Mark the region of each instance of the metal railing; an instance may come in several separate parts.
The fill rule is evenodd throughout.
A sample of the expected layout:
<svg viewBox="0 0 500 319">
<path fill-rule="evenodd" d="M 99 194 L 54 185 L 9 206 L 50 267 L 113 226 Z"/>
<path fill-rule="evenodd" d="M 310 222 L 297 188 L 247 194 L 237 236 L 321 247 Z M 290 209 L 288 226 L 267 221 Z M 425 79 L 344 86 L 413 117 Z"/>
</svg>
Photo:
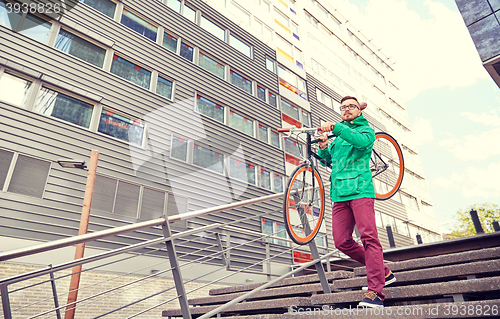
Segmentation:
<svg viewBox="0 0 500 319">
<path fill-rule="evenodd" d="M 280 258 L 287 260 L 290 270 L 290 257 L 294 250 L 305 250 L 300 246 L 294 246 L 293 242 L 276 234 L 264 234 L 235 226 L 241 222 L 260 217 L 270 212 L 265 212 L 227 223 L 215 223 L 172 234 L 169 224 L 178 221 L 281 198 L 284 193 L 279 193 L 200 210 L 178 215 L 161 218 L 72 237 L 10 251 L 0 252 L 0 263 L 11 260 L 74 245 L 79 243 L 99 240 L 161 225 L 164 236 L 59 264 L 0 279 L 0 289 L 4 319 L 17 318 L 19 312 L 34 307 L 44 306 L 49 309 L 29 314 L 29 318 L 46 318 L 55 316 L 61 319 L 61 313 L 67 307 L 73 305 L 78 309 L 97 303 L 103 299 L 137 287 L 145 285 L 170 272 L 175 285 L 150 294 L 99 314 L 93 318 L 100 318 L 127 309 L 166 293 L 176 292 L 173 297 L 149 306 L 144 306 L 134 313 L 129 312 L 126 318 L 133 318 L 149 312 L 173 301 L 177 301 L 181 309 L 183 318 L 191 318 L 187 295 L 241 273 L 249 273 L 267 276 L 268 282 L 260 287 L 248 292 L 226 304 L 205 314 L 202 318 L 208 318 L 249 297 L 267 287 L 308 267 L 315 265 L 324 293 L 330 292 L 321 259 L 327 259 L 338 251 L 334 250 L 320 257 L 314 240 L 310 243 L 308 252 L 312 255 L 313 260 L 283 274 L 275 274 L 270 271 L 272 262 L 279 263 Z M 135 258 L 150 256 L 152 251 L 165 251 L 156 245 L 165 243 L 168 260 L 161 260 L 155 266 L 169 262 L 171 267 L 131 281 L 81 298 L 72 303 L 60 305 L 60 296 L 66 296 L 68 292 L 58 293 L 56 283 L 73 274 L 56 275 L 57 272 L 65 271 L 75 266 L 99 262 L 105 263 L 84 269 L 82 272 L 96 271 L 106 266 L 127 262 Z M 32 302 L 28 301 L 12 310 L 10 299 L 12 294 L 26 291 L 31 288 L 50 283 L 53 295 Z M 214 244 L 181 254 L 177 253 L 174 240 L 188 237 L 203 232 L 213 237 Z M 266 256 L 254 263 L 242 262 L 229 252 L 240 249 L 255 250 L 255 243 L 266 246 Z M 112 281 L 117 281 L 121 278 L 138 273 L 152 265 L 147 266 L 78 288 L 82 291 L 89 291 Z M 207 272 L 183 282 L 182 269 L 204 264 L 212 266 Z M 186 292 L 186 283 L 199 282 L 220 271 L 225 271 L 226 274 Z M 233 244 L 231 233 L 248 236 L 243 242 Z M 31 279 L 38 279 L 35 283 L 28 283 L 23 287 L 17 287 Z M 272 239 L 287 245 L 272 244 Z M 49 279 L 41 280 L 42 276 L 49 275 Z M 46 306 L 53 301 L 54 307 Z M 247 266 L 232 266 L 239 263 Z M 219 231 L 226 231 L 223 237 Z M 137 252 L 147 247 L 147 251 Z M 273 256 L 271 250 L 276 252 Z M 14 288 L 9 291 L 9 286 Z"/>
</svg>

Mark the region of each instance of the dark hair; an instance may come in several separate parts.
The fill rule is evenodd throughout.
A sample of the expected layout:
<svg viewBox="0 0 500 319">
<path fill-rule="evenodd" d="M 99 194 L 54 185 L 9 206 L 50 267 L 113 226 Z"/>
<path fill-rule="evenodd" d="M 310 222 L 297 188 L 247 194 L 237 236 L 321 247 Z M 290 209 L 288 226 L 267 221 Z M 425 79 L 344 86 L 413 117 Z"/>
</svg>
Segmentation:
<svg viewBox="0 0 500 319">
<path fill-rule="evenodd" d="M 360 104 L 356 97 L 350 96 L 346 96 L 342 98 L 340 103 L 342 103 L 346 100 L 351 99 L 355 100 L 358 104 L 358 105 Z"/>
</svg>

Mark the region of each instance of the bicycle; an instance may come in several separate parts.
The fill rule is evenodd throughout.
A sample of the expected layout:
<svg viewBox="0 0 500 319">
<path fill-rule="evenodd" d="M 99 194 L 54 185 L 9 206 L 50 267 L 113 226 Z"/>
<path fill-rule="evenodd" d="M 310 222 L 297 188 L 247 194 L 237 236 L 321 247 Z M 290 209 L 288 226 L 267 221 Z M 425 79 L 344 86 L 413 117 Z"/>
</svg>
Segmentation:
<svg viewBox="0 0 500 319">
<path fill-rule="evenodd" d="M 294 242 L 300 245 L 306 244 L 313 240 L 320 229 L 323 220 L 325 207 L 325 187 L 313 159 L 316 159 L 331 169 L 331 165 L 313 151 L 312 145 L 318 143 L 320 139 L 312 140 L 312 133 L 318 134 L 321 128 L 300 128 L 293 127 L 277 129 L 282 133 L 288 132 L 290 136 L 295 134 L 299 135 L 303 133 L 307 134 L 306 141 L 306 155 L 302 162 L 293 172 L 290 176 L 286 189 L 283 203 L 285 224 L 288 235 Z M 386 200 L 392 197 L 399 189 L 402 183 L 404 172 L 404 160 L 401 148 L 395 139 L 390 135 L 384 132 L 377 132 L 374 144 L 370 163 L 376 194 L 376 200 Z M 332 134 L 328 136 L 329 139 L 336 136 Z"/>
</svg>

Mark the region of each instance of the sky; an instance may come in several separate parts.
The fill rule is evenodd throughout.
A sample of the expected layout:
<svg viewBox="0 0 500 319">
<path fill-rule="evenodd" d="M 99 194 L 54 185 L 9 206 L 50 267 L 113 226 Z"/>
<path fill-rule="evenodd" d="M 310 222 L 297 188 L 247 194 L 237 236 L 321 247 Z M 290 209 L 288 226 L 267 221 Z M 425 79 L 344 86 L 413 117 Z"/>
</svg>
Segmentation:
<svg viewBox="0 0 500 319">
<path fill-rule="evenodd" d="M 337 0 L 332 4 L 349 17 L 350 22 L 395 62 L 394 67 L 403 102 L 406 107 L 436 213 L 442 231 L 446 232 L 455 225 L 455 218 L 457 210 L 465 210 L 473 204 L 491 203 L 500 204 L 500 90 L 484 68 L 454 0 Z"/>
</svg>

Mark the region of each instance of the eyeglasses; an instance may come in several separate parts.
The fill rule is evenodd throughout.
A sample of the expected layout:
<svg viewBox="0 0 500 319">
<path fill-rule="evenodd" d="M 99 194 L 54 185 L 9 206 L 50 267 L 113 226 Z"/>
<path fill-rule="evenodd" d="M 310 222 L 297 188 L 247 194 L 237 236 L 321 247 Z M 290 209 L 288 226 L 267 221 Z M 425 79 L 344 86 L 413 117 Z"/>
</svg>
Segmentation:
<svg viewBox="0 0 500 319">
<path fill-rule="evenodd" d="M 351 111 L 357 108 L 359 109 L 359 106 L 358 106 L 354 104 L 349 104 L 351 105 L 341 105 L 340 107 L 340 111 L 345 111 L 347 109 L 351 110 Z"/>
</svg>

